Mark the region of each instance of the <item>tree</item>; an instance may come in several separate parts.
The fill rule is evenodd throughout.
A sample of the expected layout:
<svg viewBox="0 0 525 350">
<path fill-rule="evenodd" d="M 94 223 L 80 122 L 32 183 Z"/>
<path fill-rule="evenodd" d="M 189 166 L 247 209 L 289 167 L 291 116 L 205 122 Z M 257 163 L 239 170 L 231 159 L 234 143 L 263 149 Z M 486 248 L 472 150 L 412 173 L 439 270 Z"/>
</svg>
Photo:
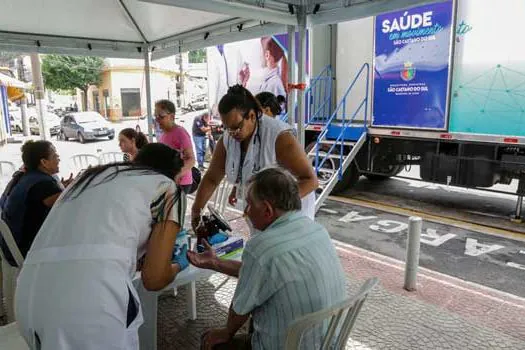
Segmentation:
<svg viewBox="0 0 525 350">
<path fill-rule="evenodd" d="M 84 106 L 87 106 L 87 92 L 90 85 L 100 85 L 102 78 L 101 74 L 104 64 L 103 58 L 95 57 L 73 56 L 51 55 L 44 55 L 42 62 L 42 73 L 45 85 L 49 90 L 59 91 L 63 90 L 72 91 L 77 87 L 84 92 L 83 101 Z"/>
<path fill-rule="evenodd" d="M 206 49 L 200 49 L 198 50 L 190 51 L 188 55 L 189 55 L 188 60 L 189 58 L 189 63 L 205 63 L 206 61 Z"/>
</svg>

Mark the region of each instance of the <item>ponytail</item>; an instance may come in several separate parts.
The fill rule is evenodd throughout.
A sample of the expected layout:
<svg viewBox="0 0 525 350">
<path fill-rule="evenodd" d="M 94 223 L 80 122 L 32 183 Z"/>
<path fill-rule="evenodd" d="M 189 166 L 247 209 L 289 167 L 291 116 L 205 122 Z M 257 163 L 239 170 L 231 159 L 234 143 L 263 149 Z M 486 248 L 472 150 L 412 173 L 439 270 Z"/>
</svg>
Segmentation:
<svg viewBox="0 0 525 350">
<path fill-rule="evenodd" d="M 237 84 L 229 88 L 227 94 L 222 97 L 219 103 L 218 110 L 221 115 L 225 115 L 232 111 L 233 109 L 237 109 L 243 113 L 243 115 L 247 115 L 252 109 L 255 113 L 257 118 L 261 117 L 263 113 L 262 108 L 259 102 L 253 95 L 250 91 L 241 85 Z"/>
<path fill-rule="evenodd" d="M 142 147 L 149 143 L 147 138 L 144 133 L 138 131 L 137 136 L 135 139 L 135 144 L 138 150 L 139 148 L 139 151 Z"/>
</svg>

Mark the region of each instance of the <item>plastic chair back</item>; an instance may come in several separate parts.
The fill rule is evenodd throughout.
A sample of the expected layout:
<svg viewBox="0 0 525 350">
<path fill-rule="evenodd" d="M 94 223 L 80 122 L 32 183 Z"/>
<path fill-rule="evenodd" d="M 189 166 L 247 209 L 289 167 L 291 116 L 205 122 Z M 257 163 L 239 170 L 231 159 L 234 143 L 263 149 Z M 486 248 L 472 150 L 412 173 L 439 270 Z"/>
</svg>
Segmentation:
<svg viewBox="0 0 525 350">
<path fill-rule="evenodd" d="M 7 161 L 0 161 L 0 176 L 11 176 L 16 170 L 14 163 Z"/>
<path fill-rule="evenodd" d="M 380 281 L 376 278 L 371 278 L 364 283 L 355 295 L 329 308 L 306 315 L 294 321 L 289 327 L 287 333 L 285 350 L 295 350 L 300 349 L 301 340 L 305 332 L 313 327 L 321 325 L 325 321 L 330 320 L 328 327 L 322 339 L 321 350 L 332 349 L 336 349 L 340 350 L 345 349 L 348 338 L 363 305 L 370 292 Z"/>
<path fill-rule="evenodd" d="M 72 156 L 70 159 L 77 172 L 82 171 L 92 166 L 96 166 L 100 165 L 100 161 L 98 157 L 94 155 L 90 154 L 79 154 Z"/>
</svg>

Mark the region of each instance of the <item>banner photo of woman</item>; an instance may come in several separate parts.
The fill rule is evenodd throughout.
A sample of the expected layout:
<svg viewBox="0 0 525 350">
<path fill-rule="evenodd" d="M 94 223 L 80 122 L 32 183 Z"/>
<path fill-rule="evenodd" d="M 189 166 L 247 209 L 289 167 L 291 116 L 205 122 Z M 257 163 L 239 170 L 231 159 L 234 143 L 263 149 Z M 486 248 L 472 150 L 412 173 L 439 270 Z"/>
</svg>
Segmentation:
<svg viewBox="0 0 525 350">
<path fill-rule="evenodd" d="M 255 95 L 262 92 L 270 92 L 277 97 L 282 96 L 286 101 L 288 93 L 287 89 L 288 79 L 288 67 L 290 63 L 288 59 L 288 38 L 286 33 L 225 44 L 207 48 L 209 104 L 213 113 L 221 97 L 226 94 L 228 87 L 240 83 Z M 309 76 L 309 69 L 308 40 L 307 43 L 307 55 L 306 59 L 307 81 Z M 297 57 L 299 48 L 298 41 L 298 34 L 296 33 L 295 57 Z M 294 65 L 297 71 L 297 60 Z"/>
</svg>

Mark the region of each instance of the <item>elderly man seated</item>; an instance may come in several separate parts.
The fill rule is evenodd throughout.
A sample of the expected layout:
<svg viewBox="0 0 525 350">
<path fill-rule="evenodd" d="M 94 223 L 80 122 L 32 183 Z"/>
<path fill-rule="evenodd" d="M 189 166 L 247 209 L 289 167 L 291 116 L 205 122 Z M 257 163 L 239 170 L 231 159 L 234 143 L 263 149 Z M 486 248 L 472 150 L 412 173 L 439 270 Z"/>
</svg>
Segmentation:
<svg viewBox="0 0 525 350">
<path fill-rule="evenodd" d="M 238 283 L 229 312 L 226 328 L 209 330 L 203 337 L 203 349 L 283 349 L 288 326 L 299 317 L 329 307 L 345 298 L 345 275 L 329 235 L 324 227 L 301 214 L 301 203 L 297 182 L 290 173 L 277 168 L 272 168 L 261 171 L 252 177 L 248 186 L 246 214 L 253 227 L 252 237 L 246 244 L 242 258 L 242 263 L 218 259 L 208 244 L 204 253 L 199 254 L 192 252 L 188 253 L 190 261 L 197 266 L 239 277 Z M 320 333 L 313 332 L 303 341 L 302 348 L 309 349 L 319 345 Z M 245 335 L 234 335 L 248 319 L 251 314 L 253 322 L 253 333 Z"/>
</svg>

